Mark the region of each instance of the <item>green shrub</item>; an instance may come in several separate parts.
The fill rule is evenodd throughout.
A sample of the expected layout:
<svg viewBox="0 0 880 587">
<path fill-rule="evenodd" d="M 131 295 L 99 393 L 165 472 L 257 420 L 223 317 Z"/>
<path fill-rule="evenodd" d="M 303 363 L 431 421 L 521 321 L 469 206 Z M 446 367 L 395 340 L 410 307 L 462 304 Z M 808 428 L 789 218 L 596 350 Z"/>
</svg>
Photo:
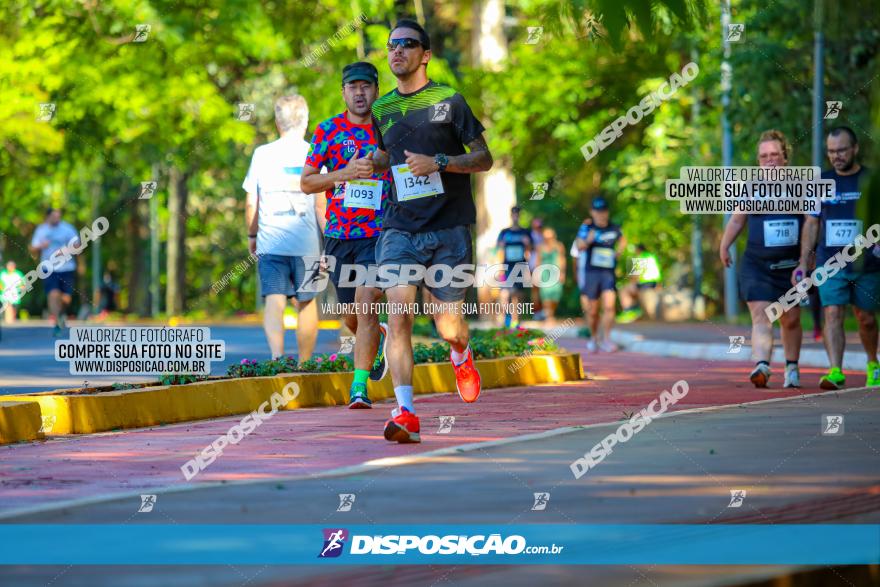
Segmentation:
<svg viewBox="0 0 880 587">
<path fill-rule="evenodd" d="M 348 355 L 344 355 L 334 353 L 330 354 L 322 354 L 314 356 L 308 360 L 302 362 L 298 371 L 308 373 L 344 372 L 348 371 L 352 371 L 354 367 L 352 358 Z"/>
<path fill-rule="evenodd" d="M 260 361 L 253 359 L 243 359 L 238 365 L 230 365 L 227 369 L 227 375 L 231 377 L 249 377 L 272 376 L 284 373 L 310 373 L 341 372 L 353 370 L 353 363 L 350 356 L 334 354 L 320 354 L 300 363 L 292 357 L 281 357 L 277 359 Z"/>
<path fill-rule="evenodd" d="M 200 381 L 204 381 L 208 379 L 208 376 L 181 374 L 163 374 L 160 378 L 161 385 L 181 385 Z"/>
<path fill-rule="evenodd" d="M 292 357 L 280 357 L 272 360 L 259 361 L 252 359 L 244 359 L 237 365 L 230 365 L 227 370 L 227 375 L 234 377 L 245 377 L 272 376 L 281 373 L 289 373 L 298 371 L 298 367 L 297 360 Z"/>
<path fill-rule="evenodd" d="M 554 342 L 546 339 L 542 331 L 533 329 L 518 329 L 514 330 L 497 328 L 488 330 L 475 330 L 471 332 L 470 345 L 475 359 L 489 359 L 555 351 L 559 348 Z M 283 373 L 320 373 L 353 371 L 354 367 L 351 356 L 334 353 L 316 355 L 300 364 L 292 357 L 282 357 L 278 359 L 259 361 L 252 359 L 243 359 L 238 365 L 230 365 L 227 370 L 227 375 L 231 377 L 248 377 L 271 376 Z M 450 345 L 445 342 L 435 342 L 430 344 L 416 343 L 413 350 L 415 364 L 434 363 L 442 363 L 448 361 L 450 356 Z"/>
</svg>

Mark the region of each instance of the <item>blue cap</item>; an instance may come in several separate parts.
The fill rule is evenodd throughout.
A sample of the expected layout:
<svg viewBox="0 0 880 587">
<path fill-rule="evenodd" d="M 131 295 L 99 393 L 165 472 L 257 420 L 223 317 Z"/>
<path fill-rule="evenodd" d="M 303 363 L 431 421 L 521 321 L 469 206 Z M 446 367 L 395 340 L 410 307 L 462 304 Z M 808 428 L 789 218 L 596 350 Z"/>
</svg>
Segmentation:
<svg viewBox="0 0 880 587">
<path fill-rule="evenodd" d="M 605 198 L 600 196 L 593 199 L 591 208 L 598 211 L 607 210 L 609 209 L 608 203 Z"/>
</svg>

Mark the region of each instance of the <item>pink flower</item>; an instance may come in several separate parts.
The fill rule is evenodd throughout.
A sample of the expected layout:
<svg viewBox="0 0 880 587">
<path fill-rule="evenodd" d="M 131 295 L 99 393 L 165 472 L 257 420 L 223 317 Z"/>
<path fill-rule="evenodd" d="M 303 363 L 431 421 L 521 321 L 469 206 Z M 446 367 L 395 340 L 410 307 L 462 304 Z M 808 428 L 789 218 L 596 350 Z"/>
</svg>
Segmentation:
<svg viewBox="0 0 880 587">
<path fill-rule="evenodd" d="M 323 360 L 321 357 L 317 357 L 315 360 L 316 363 L 320 363 L 324 361 Z"/>
<path fill-rule="evenodd" d="M 335 352 L 328 357 L 329 361 L 331 361 L 332 362 L 337 360 L 337 355 Z"/>
<path fill-rule="evenodd" d="M 249 359 L 242 359 L 240 364 L 243 365 L 247 365 L 249 361 L 247 360 Z"/>
</svg>

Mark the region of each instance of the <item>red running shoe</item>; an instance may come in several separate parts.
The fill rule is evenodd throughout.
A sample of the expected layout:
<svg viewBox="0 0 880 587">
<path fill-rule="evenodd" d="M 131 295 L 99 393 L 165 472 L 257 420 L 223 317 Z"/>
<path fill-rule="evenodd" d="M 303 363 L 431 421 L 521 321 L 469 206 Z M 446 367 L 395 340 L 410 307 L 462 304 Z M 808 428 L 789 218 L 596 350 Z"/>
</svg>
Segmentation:
<svg viewBox="0 0 880 587">
<path fill-rule="evenodd" d="M 473 363 L 473 355 L 472 350 L 468 348 L 468 357 L 466 361 L 460 365 L 453 364 L 458 392 L 463 401 L 467 403 L 475 402 L 479 397 L 481 389 L 481 378 L 479 373 Z"/>
<path fill-rule="evenodd" d="M 417 416 L 404 407 L 392 410 L 392 418 L 386 422 L 384 430 L 384 436 L 386 440 L 401 443 L 420 443 L 420 429 L 419 420 Z"/>
</svg>

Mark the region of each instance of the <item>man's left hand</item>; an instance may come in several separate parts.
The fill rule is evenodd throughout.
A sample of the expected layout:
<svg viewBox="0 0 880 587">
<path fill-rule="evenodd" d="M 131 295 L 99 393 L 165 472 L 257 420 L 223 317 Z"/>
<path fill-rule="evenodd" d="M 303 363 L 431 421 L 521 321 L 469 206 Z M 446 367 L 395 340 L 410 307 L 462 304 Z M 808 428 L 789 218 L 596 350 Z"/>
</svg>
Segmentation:
<svg viewBox="0 0 880 587">
<path fill-rule="evenodd" d="M 405 150 L 406 162 L 411 173 L 418 177 L 430 175 L 429 174 L 439 170 L 439 169 L 432 156 L 418 154 Z"/>
</svg>

